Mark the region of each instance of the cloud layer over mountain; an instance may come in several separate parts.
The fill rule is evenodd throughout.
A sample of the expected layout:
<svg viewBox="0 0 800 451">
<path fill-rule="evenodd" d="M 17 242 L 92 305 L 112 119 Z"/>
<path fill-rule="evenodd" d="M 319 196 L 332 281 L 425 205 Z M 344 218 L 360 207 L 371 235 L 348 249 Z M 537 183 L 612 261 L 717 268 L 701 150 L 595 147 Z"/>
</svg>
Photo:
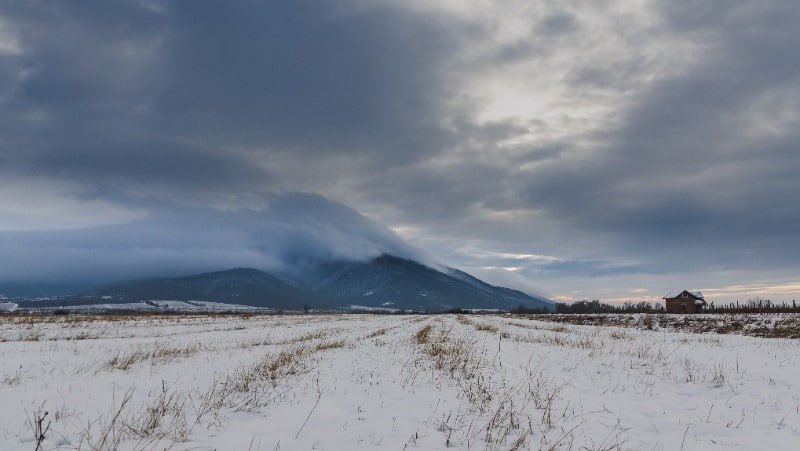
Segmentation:
<svg viewBox="0 0 800 451">
<path fill-rule="evenodd" d="M 426 261 L 424 254 L 405 244 L 398 236 L 347 207 L 316 195 L 295 193 L 276 196 L 260 210 L 222 211 L 197 207 L 162 211 L 150 217 L 123 224 L 64 230 L 8 231 L 0 233 L 0 252 L 4 257 L 0 263 L 0 281 L 22 282 L 35 281 L 103 283 L 153 276 L 185 275 L 198 272 L 243 267 L 280 271 L 302 269 L 304 265 L 337 260 L 360 261 L 386 253 L 403 257 Z"/>
</svg>

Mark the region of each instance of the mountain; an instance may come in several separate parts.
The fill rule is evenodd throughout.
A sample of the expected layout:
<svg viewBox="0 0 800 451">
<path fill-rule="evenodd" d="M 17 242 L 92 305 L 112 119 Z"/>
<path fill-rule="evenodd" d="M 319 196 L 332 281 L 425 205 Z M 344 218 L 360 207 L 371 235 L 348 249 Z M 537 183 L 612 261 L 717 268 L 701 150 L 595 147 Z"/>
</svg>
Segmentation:
<svg viewBox="0 0 800 451">
<path fill-rule="evenodd" d="M 366 262 L 339 262 L 322 264 L 299 282 L 312 292 L 333 297 L 339 305 L 355 305 L 369 307 L 386 307 L 416 311 L 453 309 L 451 308 L 511 310 L 521 305 L 526 307 L 552 309 L 553 303 L 547 299 L 531 296 L 516 290 L 490 285 L 464 272 L 452 269 L 441 271 L 410 260 L 388 255 L 383 255 Z"/>
<path fill-rule="evenodd" d="M 88 291 L 97 288 L 96 284 L 75 282 L 59 282 L 44 281 L 21 282 L 14 282 L 0 281 L 0 299 L 7 298 L 28 299 L 54 297 L 62 296 L 71 293 L 79 293 Z"/>
<path fill-rule="evenodd" d="M 157 278 L 126 283 L 92 293 L 95 297 L 120 300 L 127 302 L 145 300 L 185 300 L 209 301 L 293 310 L 300 310 L 305 305 L 315 308 L 348 308 L 352 306 L 371 308 L 384 308 L 420 311 L 436 311 L 456 308 L 509 310 L 519 306 L 548 309 L 554 308 L 551 301 L 506 288 L 490 285 L 466 273 L 454 269 L 441 271 L 410 260 L 388 255 L 384 255 L 364 262 L 340 261 L 314 265 L 298 273 L 271 274 L 253 269 L 234 269 L 176 278 Z"/>
<path fill-rule="evenodd" d="M 456 308 L 494 309 L 533 308 L 553 308 L 553 302 L 509 289 L 493 286 L 455 269 L 431 267 L 414 260 L 421 253 L 390 230 L 345 205 L 311 193 L 288 193 L 269 197 L 262 206 L 252 209 L 221 210 L 203 207 L 176 206 L 132 222 L 81 229 L 1 232 L 0 240 L 0 280 L 0 299 L 12 300 L 22 308 L 62 308 L 93 305 L 100 309 L 106 304 L 128 304 L 132 302 L 168 300 L 175 303 L 144 303 L 150 307 L 188 304 L 196 300 L 296 310 L 306 305 L 329 309 L 354 306 L 411 310 L 438 310 Z M 153 268 L 169 268 L 170 273 L 153 274 L 161 277 L 118 283 L 130 278 L 152 275 Z M 277 263 L 285 269 L 281 272 L 265 272 L 249 268 Z M 197 274 L 198 268 L 233 269 Z M 184 277 L 162 277 L 176 274 L 195 274 Z"/>
<path fill-rule="evenodd" d="M 90 294 L 100 297 L 106 297 L 127 301 L 156 300 L 211 301 L 224 303 L 283 309 L 299 309 L 309 301 L 307 292 L 276 276 L 255 269 L 245 268 L 239 268 L 175 278 L 154 278 L 130 282 L 100 290 Z"/>
</svg>

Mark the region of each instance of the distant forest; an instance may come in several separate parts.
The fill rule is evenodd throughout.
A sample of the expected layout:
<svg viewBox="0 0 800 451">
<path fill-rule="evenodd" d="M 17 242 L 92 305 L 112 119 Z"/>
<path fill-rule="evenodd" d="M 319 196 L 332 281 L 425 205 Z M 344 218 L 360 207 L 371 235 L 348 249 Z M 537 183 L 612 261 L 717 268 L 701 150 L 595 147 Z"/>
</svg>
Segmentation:
<svg viewBox="0 0 800 451">
<path fill-rule="evenodd" d="M 525 308 L 521 306 L 511 312 L 514 313 L 536 313 L 543 314 L 547 313 L 566 314 L 601 314 L 608 313 L 612 314 L 655 313 L 665 313 L 664 305 L 660 303 L 640 302 L 628 302 L 621 304 L 615 304 L 603 303 L 598 300 L 583 300 L 571 304 L 557 303 L 555 313 L 538 309 Z M 795 301 L 778 303 L 766 299 L 756 298 L 742 302 L 736 301 L 730 303 L 717 305 L 713 301 L 703 308 L 703 313 L 800 313 L 800 308 Z"/>
</svg>

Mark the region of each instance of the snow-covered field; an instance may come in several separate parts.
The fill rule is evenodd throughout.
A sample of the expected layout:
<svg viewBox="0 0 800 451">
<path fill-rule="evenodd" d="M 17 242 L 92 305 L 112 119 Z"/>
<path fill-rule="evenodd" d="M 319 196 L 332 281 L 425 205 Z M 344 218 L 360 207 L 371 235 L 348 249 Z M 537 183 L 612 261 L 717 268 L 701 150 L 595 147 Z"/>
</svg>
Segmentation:
<svg viewBox="0 0 800 451">
<path fill-rule="evenodd" d="M 688 449 L 796 449 L 800 433 L 800 342 L 793 340 L 559 324 L 500 315 L 428 316 L 348 315 L 16 316 L 0 316 L 0 450 L 34 450 L 36 419 L 44 416 L 42 449 L 342 450 L 363 449 Z"/>
</svg>

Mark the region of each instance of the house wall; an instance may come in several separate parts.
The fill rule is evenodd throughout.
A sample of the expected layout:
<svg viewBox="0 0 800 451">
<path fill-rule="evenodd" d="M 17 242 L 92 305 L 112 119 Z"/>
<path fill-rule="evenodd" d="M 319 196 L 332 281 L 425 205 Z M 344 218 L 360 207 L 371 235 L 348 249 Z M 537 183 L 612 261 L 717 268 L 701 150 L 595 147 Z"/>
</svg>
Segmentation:
<svg viewBox="0 0 800 451">
<path fill-rule="evenodd" d="M 690 314 L 697 313 L 697 311 L 694 298 L 690 296 L 686 298 L 680 297 L 666 299 L 666 309 L 667 313 L 688 313 Z"/>
</svg>

